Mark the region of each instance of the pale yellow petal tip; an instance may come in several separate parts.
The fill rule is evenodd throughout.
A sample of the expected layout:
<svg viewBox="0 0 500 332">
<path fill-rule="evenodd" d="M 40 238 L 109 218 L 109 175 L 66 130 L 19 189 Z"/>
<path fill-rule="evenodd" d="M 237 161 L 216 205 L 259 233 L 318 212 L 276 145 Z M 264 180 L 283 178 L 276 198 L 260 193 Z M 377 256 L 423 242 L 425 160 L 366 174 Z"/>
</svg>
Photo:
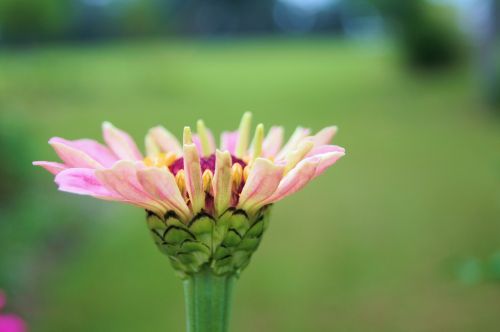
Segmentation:
<svg viewBox="0 0 500 332">
<path fill-rule="evenodd" d="M 198 119 L 197 122 L 197 130 L 200 130 L 200 128 L 205 128 L 205 124 L 203 120 L 202 119 Z"/>
<path fill-rule="evenodd" d="M 204 122 L 201 118 L 197 122 L 197 131 L 198 137 L 199 137 L 203 155 L 205 156 L 209 156 L 212 152 L 212 147 L 211 149 L 209 134 Z"/>
<path fill-rule="evenodd" d="M 112 129 L 116 128 L 115 127 L 112 123 L 108 121 L 104 121 L 102 124 L 102 126 L 103 130 Z"/>
<path fill-rule="evenodd" d="M 253 149 L 253 154 L 252 159 L 256 159 L 256 158 L 261 156 L 262 150 L 262 146 L 264 138 L 264 126 L 261 122 L 259 125 L 257 125 L 252 145 Z"/>
<path fill-rule="evenodd" d="M 245 112 L 243 115 L 238 129 L 239 135 L 236 147 L 236 156 L 240 158 L 244 157 L 247 151 L 249 143 L 250 131 L 251 130 L 252 114 L 251 112 Z"/>
<path fill-rule="evenodd" d="M 191 144 L 193 143 L 192 136 L 191 128 L 189 126 L 185 126 L 183 132 L 183 144 Z"/>
</svg>

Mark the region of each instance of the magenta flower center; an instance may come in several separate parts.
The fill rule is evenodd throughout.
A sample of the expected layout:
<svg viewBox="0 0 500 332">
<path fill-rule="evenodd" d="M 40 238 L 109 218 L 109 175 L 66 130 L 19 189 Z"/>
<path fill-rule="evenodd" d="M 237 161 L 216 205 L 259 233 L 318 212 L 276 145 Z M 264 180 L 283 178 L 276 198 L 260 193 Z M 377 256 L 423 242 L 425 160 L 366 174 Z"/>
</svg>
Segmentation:
<svg viewBox="0 0 500 332">
<path fill-rule="evenodd" d="M 200 163 L 202 174 L 205 170 L 209 170 L 213 173 L 215 172 L 215 168 L 216 158 L 215 153 L 207 157 L 200 157 Z M 175 175 L 181 170 L 183 170 L 184 166 L 184 161 L 183 157 L 182 157 L 175 160 L 169 167 L 170 171 Z M 247 164 L 243 160 L 231 155 L 232 160 L 232 164 L 238 163 L 244 169 Z"/>
</svg>

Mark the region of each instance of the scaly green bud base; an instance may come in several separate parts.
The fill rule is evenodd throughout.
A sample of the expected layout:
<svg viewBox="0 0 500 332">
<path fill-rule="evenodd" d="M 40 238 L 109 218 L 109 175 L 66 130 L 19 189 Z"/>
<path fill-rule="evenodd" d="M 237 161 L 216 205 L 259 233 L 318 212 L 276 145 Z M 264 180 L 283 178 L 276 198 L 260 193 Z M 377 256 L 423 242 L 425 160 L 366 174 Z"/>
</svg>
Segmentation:
<svg viewBox="0 0 500 332">
<path fill-rule="evenodd" d="M 227 210 L 217 219 L 206 213 L 201 212 L 188 222 L 183 221 L 175 214 L 170 212 L 161 217 L 148 212 L 147 223 L 157 247 L 170 259 L 171 264 L 181 277 L 185 279 L 204 270 L 219 276 L 228 275 L 238 275 L 248 264 L 252 255 L 258 247 L 269 221 L 270 206 L 267 206 L 250 215 L 244 210 L 231 208 Z"/>
</svg>

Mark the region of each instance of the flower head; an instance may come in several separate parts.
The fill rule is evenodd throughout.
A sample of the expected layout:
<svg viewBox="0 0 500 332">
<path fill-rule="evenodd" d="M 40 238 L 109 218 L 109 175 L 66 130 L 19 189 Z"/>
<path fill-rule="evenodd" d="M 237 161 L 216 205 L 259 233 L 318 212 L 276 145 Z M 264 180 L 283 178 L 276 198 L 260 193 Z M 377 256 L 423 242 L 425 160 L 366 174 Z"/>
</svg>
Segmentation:
<svg viewBox="0 0 500 332">
<path fill-rule="evenodd" d="M 166 129 L 160 126 L 150 129 L 145 138 L 146 156 L 142 154 L 133 140 L 128 134 L 107 122 L 103 124 L 104 145 L 92 140 L 84 139 L 71 141 L 56 137 L 49 141 L 63 163 L 41 161 L 33 163 L 54 174 L 59 190 L 138 206 L 148 211 L 148 223 L 159 246 L 173 260 L 174 268 L 180 260 L 184 272 L 198 269 L 201 263 L 214 262 L 218 249 L 228 247 L 224 243 L 229 233 L 234 232 L 239 246 L 247 234 L 258 222 L 263 220 L 269 205 L 299 190 L 345 154 L 343 147 L 329 144 L 338 129 L 334 126 L 325 128 L 312 136 L 307 128 L 298 127 L 287 142 L 283 145 L 284 131 L 282 127 L 271 127 L 266 136 L 262 124 L 258 125 L 251 136 L 251 113 L 245 113 L 237 131 L 222 132 L 220 148 L 216 148 L 214 136 L 201 120 L 197 122 L 195 135 L 188 126 L 184 128 L 182 144 Z M 203 257 L 192 257 L 191 252 L 204 252 Z M 224 256 L 234 258 L 234 252 L 228 253 L 222 249 Z M 260 241 L 261 232 L 256 232 L 253 237 Z M 259 241 L 247 245 L 252 251 Z M 191 267 L 186 268 L 192 260 L 196 261 Z M 183 262 L 182 253 L 189 256 Z"/>
<path fill-rule="evenodd" d="M 26 332 L 26 326 L 23 320 L 17 316 L 13 314 L 0 314 L 0 332 Z M 6 298 L 4 293 L 0 289 L 0 311 L 5 306 L 6 302 Z"/>
</svg>

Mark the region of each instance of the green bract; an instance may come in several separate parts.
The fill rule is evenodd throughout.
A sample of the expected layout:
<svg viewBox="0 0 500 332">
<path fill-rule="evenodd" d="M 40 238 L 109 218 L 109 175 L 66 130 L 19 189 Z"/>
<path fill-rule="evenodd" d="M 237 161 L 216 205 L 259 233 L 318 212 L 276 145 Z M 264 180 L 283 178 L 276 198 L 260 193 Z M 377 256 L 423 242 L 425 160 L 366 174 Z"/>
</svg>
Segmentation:
<svg viewBox="0 0 500 332">
<path fill-rule="evenodd" d="M 239 274 L 248 264 L 252 255 L 258 247 L 269 222 L 270 205 L 262 208 L 252 215 L 241 209 L 229 208 L 217 219 L 206 213 L 200 212 L 186 224 L 172 211 L 161 217 L 148 211 L 147 220 L 147 225 L 156 244 L 162 253 L 168 256 L 173 267 L 183 278 L 207 268 L 217 275 Z"/>
</svg>

